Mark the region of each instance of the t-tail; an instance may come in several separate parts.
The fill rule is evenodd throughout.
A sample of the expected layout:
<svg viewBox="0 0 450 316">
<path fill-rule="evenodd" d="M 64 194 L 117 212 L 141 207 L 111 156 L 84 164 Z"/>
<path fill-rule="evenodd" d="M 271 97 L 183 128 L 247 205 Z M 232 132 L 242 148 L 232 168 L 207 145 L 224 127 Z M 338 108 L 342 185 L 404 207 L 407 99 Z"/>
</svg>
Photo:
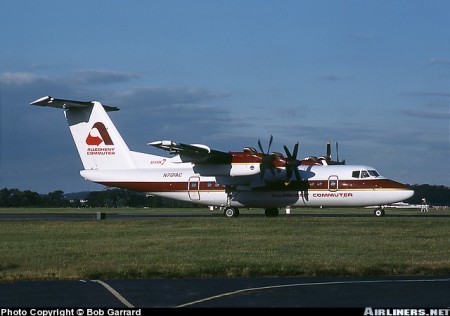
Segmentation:
<svg viewBox="0 0 450 316">
<path fill-rule="evenodd" d="M 126 169 L 134 169 L 139 167 L 142 156 L 151 156 L 149 155 L 130 151 L 127 145 L 111 120 L 107 112 L 112 111 L 118 111 L 118 108 L 104 105 L 97 101 L 87 101 L 89 102 L 59 99 L 47 96 L 30 103 L 32 105 L 53 107 L 64 109 L 64 113 L 69 125 L 70 130 L 74 140 L 85 170 Z"/>
</svg>

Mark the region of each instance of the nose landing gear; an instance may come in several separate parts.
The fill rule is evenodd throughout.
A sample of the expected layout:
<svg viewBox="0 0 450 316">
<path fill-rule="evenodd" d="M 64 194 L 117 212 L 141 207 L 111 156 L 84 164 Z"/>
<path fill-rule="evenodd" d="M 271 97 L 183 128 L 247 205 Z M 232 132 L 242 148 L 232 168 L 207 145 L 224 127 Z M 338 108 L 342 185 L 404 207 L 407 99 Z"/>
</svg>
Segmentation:
<svg viewBox="0 0 450 316">
<path fill-rule="evenodd" d="M 385 215 L 385 211 L 383 207 L 380 206 L 380 207 L 374 210 L 374 215 L 377 217 L 383 217 Z"/>
</svg>

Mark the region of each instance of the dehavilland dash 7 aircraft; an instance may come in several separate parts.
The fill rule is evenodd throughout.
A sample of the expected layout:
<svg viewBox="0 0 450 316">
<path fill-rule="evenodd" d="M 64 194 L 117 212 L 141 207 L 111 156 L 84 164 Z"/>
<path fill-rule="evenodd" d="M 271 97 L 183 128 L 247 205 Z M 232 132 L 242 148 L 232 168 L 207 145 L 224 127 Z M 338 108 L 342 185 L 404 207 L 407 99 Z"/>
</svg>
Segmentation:
<svg viewBox="0 0 450 316">
<path fill-rule="evenodd" d="M 297 160 L 298 142 L 294 146 L 292 152 L 284 145 L 285 154 L 269 152 L 272 141 L 272 135 L 265 153 L 258 139 L 259 151 L 252 147 L 245 147 L 242 152 L 226 152 L 215 150 L 203 144 L 187 144 L 166 140 L 152 142 L 147 144 L 170 152 L 173 156 L 167 157 L 131 151 L 109 117 L 107 111 L 117 111 L 119 108 L 103 105 L 97 101 L 77 101 L 61 99 L 46 96 L 31 103 L 32 105 L 53 107 L 63 109 L 84 168 L 80 173 L 85 179 L 108 186 L 122 188 L 168 198 L 220 208 L 226 217 L 238 217 L 240 208 L 264 208 L 266 216 L 278 216 L 280 208 L 301 207 L 353 207 L 378 206 L 373 213 L 377 216 L 384 216 L 384 205 L 405 200 L 415 193 L 405 185 L 381 176 L 373 167 L 362 165 L 347 165 L 343 162 L 332 160 L 329 143 L 327 147 L 327 155 L 323 157 L 308 157 L 301 160 Z"/>
</svg>

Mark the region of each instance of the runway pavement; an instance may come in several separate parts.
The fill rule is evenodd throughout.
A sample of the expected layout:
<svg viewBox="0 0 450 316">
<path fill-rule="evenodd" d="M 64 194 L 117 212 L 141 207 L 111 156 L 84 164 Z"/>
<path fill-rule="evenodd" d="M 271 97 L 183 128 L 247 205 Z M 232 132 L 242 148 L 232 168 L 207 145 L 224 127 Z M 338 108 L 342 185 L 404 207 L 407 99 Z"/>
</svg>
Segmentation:
<svg viewBox="0 0 450 316">
<path fill-rule="evenodd" d="M 300 277 L 250 278 L 199 278 L 177 279 L 98 280 L 54 281 L 0 283 L 0 307 L 19 308 L 71 308 L 212 308 L 367 308 L 450 308 L 450 276 L 439 276 L 413 277 L 403 276 L 401 277 Z"/>
</svg>

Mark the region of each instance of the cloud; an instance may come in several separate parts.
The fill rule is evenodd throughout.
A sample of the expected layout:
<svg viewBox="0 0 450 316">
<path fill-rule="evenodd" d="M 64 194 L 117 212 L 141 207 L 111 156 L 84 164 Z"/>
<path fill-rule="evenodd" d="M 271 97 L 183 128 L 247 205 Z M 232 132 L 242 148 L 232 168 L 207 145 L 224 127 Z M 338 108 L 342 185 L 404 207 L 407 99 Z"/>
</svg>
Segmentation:
<svg viewBox="0 0 450 316">
<path fill-rule="evenodd" d="M 425 98 L 426 102 L 430 102 L 430 98 L 432 103 L 428 103 L 423 105 L 417 109 L 412 108 L 406 109 L 401 110 L 400 113 L 407 116 L 416 118 L 425 119 L 442 119 L 449 120 L 450 116 L 446 102 L 444 103 L 442 99 L 444 98 L 446 99 L 450 97 L 450 92 L 434 92 L 420 91 L 418 92 L 414 92 L 404 93 L 404 95 L 416 97 L 421 98 Z"/>
<path fill-rule="evenodd" d="M 200 103 L 208 100 L 221 99 L 229 97 L 230 93 L 226 91 L 214 91 L 202 88 L 188 87 L 140 87 L 142 88 L 137 88 L 124 92 L 119 93 L 117 96 L 131 104 L 136 104 L 149 105 L 154 107 L 157 106 L 163 106 Z"/>
<path fill-rule="evenodd" d="M 6 85 L 22 85 L 29 84 L 36 81 L 40 79 L 40 77 L 32 73 L 24 72 L 2 72 L 4 73 L 0 73 L 0 83 Z"/>
<path fill-rule="evenodd" d="M 322 77 L 320 78 L 330 82 L 336 82 L 353 78 L 352 76 L 344 76 L 333 74 L 329 74 Z"/>
<path fill-rule="evenodd" d="M 39 75 L 28 72 L 4 72 L 0 73 L 0 83 L 4 85 L 11 85 L 20 86 L 34 84 L 38 83 L 42 84 L 65 85 L 68 87 L 79 86 L 73 88 L 76 89 L 82 86 L 97 84 L 107 84 L 130 81 L 138 77 L 137 75 L 133 74 L 114 71 L 102 70 L 78 70 L 68 75 L 51 76 Z"/>
<path fill-rule="evenodd" d="M 126 122 L 124 127 L 130 131 L 129 139 L 137 145 L 144 144 L 150 140 L 165 139 L 170 138 L 182 142 L 206 142 L 222 133 L 224 121 L 228 127 L 227 132 L 239 126 L 239 119 L 234 118 L 229 106 L 221 106 L 214 103 L 229 97 L 230 93 L 226 91 L 218 91 L 195 87 L 142 87 L 120 92 L 114 96 L 114 104 L 125 111 L 121 114 L 121 121 Z M 138 127 L 131 130 L 130 126 Z"/>
<path fill-rule="evenodd" d="M 351 37 L 360 40 L 369 41 L 373 39 L 373 35 L 364 33 L 362 33 L 355 32 L 350 34 Z"/>
<path fill-rule="evenodd" d="M 436 119 L 449 120 L 450 118 L 450 113 L 446 112 L 434 112 L 423 110 L 403 110 L 402 113 L 408 116 L 413 117 L 419 118 L 424 119 L 422 118 L 432 119 Z"/>
<path fill-rule="evenodd" d="M 417 92 L 413 92 L 405 93 L 405 95 L 413 96 L 426 97 L 446 97 L 446 98 L 450 96 L 450 93 L 448 92 L 434 92 L 421 91 Z"/>
<path fill-rule="evenodd" d="M 280 108 L 280 110 L 279 111 L 282 116 L 292 118 L 296 117 L 298 112 L 299 112 L 299 109 L 294 107 L 286 107 L 284 108 Z"/>
<path fill-rule="evenodd" d="M 52 190 L 51 186 L 59 186 L 64 190 L 72 190 L 72 186 L 67 184 L 70 180 L 63 184 L 56 181 L 43 185 L 35 171 L 33 161 L 50 166 L 55 174 L 64 174 L 67 165 L 73 166 L 74 181 L 81 186 L 83 182 L 79 181 L 78 170 L 81 166 L 79 157 L 74 150 L 73 143 L 61 110 L 43 109 L 30 106 L 29 103 L 45 95 L 50 95 L 54 97 L 88 101 L 94 99 L 118 107 L 122 110 L 110 115 L 126 141 L 132 149 L 145 152 L 149 152 L 148 141 L 162 139 L 172 139 L 184 142 L 193 142 L 209 144 L 215 147 L 228 148 L 229 137 L 221 136 L 225 131 L 234 131 L 243 124 L 238 117 L 234 117 L 229 106 L 217 104 L 231 96 L 230 92 L 203 87 L 171 86 L 144 87 L 125 90 L 126 86 L 118 89 L 116 83 L 127 83 L 139 77 L 131 73 L 102 70 L 78 70 L 73 72 L 53 74 L 44 74 L 40 72 L 0 72 L 0 80 L 2 96 L 0 106 L 1 130 L 0 154 L 1 172 L 0 185 L 9 186 L 24 182 L 31 188 L 39 187 L 39 191 Z M 55 148 L 68 154 L 63 165 L 59 164 L 61 154 L 54 154 Z M 21 166 L 26 166 L 22 175 L 5 172 L 9 170 L 18 170 Z"/>
<path fill-rule="evenodd" d="M 138 78 L 138 76 L 134 74 L 115 71 L 105 70 L 77 70 L 71 75 L 71 80 L 80 84 L 108 84 L 122 82 L 127 82 L 134 79 Z"/>
<path fill-rule="evenodd" d="M 433 58 L 430 58 L 428 62 L 427 61 L 427 65 L 450 65 L 450 59 Z"/>
</svg>

